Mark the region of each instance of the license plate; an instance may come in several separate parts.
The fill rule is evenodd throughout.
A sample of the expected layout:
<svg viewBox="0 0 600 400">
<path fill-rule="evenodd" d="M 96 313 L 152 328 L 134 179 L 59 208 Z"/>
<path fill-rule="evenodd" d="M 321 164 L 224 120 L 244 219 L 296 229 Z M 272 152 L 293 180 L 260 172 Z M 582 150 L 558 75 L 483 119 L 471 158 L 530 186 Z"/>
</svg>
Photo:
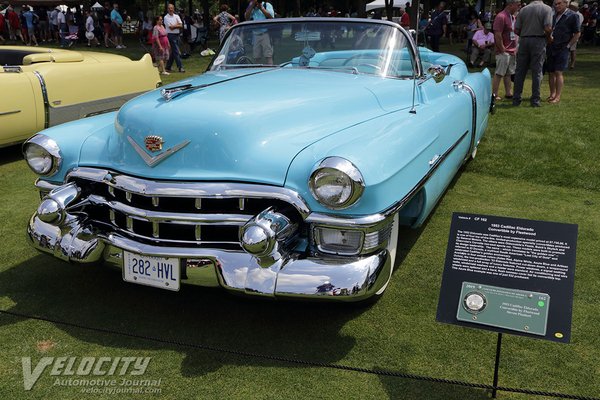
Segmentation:
<svg viewBox="0 0 600 400">
<path fill-rule="evenodd" d="M 178 291 L 180 286 L 180 262 L 178 258 L 170 258 L 147 256 L 124 251 L 124 256 L 123 279 L 128 282 L 151 286 L 169 290 Z"/>
</svg>

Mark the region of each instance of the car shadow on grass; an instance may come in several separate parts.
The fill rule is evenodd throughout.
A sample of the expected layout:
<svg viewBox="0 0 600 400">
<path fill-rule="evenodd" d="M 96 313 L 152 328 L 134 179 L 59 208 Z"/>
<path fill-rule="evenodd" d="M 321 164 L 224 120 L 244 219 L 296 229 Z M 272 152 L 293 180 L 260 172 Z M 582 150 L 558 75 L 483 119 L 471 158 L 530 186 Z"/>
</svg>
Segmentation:
<svg viewBox="0 0 600 400">
<path fill-rule="evenodd" d="M 4 147 L 0 148 L 0 166 L 3 165 L 18 161 L 23 160 L 23 155 L 21 149 L 22 144 L 10 145 L 12 146 Z"/>
<path fill-rule="evenodd" d="M 79 326 L 130 333 L 137 336 L 166 339 L 161 342 L 99 332 L 58 323 L 54 325 L 77 340 L 120 349 L 147 350 L 171 350 L 185 354 L 181 369 L 182 376 L 203 375 L 229 364 L 257 364 L 281 365 L 279 361 L 201 350 L 207 347 L 251 353 L 324 363 L 338 363 L 355 347 L 356 337 L 340 332 L 347 322 L 356 318 L 370 309 L 346 304 L 340 305 L 309 303 L 262 301 L 232 296 L 222 290 L 183 285 L 179 293 L 125 283 L 119 270 L 99 265 L 75 265 L 62 262 L 45 255 L 38 255 L 0 273 L 0 289 L 7 311 L 70 323 Z M 18 323 L 22 319 L 1 315 L 0 326 Z M 200 345 L 196 348 L 178 345 L 171 342 L 179 342 Z M 205 363 L 207 357 L 214 361 Z"/>
</svg>

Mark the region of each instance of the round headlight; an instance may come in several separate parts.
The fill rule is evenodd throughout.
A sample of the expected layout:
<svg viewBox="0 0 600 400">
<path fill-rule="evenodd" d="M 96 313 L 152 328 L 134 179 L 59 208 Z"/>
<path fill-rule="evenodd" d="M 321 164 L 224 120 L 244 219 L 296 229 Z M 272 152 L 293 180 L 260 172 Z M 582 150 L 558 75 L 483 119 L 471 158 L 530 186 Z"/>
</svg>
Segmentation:
<svg viewBox="0 0 600 400">
<path fill-rule="evenodd" d="M 343 209 L 352 205 L 358 201 L 364 190 L 364 180 L 359 170 L 348 160 L 338 157 L 330 157 L 321 161 L 314 169 L 309 180 L 309 188 L 314 198 L 326 207 L 333 209 Z"/>
<path fill-rule="evenodd" d="M 53 175 L 60 167 L 62 159 L 58 146 L 54 140 L 44 135 L 36 135 L 23 144 L 23 150 L 24 156 L 29 166 L 36 174 L 46 176 Z"/>
</svg>

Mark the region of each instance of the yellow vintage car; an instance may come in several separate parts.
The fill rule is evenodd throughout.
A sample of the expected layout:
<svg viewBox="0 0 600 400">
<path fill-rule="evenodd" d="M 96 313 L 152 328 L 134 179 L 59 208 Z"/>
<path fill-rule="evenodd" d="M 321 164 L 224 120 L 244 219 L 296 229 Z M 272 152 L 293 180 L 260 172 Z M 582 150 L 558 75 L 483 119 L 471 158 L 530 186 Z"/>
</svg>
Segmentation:
<svg viewBox="0 0 600 400">
<path fill-rule="evenodd" d="M 161 82 L 157 70 L 153 65 L 150 55 L 146 54 L 138 61 L 132 61 L 126 57 L 113 54 L 94 52 L 81 52 L 59 49 L 22 47 L 16 46 L 0 46 L 0 148 L 20 142 L 37 132 L 48 127 L 84 117 L 117 109 L 130 99 L 142 93 L 160 86 Z"/>
</svg>

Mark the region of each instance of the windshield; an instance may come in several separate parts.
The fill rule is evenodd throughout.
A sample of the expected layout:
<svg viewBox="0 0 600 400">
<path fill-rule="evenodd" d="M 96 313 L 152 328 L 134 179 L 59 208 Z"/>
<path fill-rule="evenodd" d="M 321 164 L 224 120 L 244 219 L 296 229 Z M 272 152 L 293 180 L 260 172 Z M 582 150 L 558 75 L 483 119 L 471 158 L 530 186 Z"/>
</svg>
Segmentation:
<svg viewBox="0 0 600 400">
<path fill-rule="evenodd" d="M 412 78 L 415 74 L 414 61 L 408 38 L 401 30 L 393 26 L 369 21 L 344 21 L 323 19 L 302 21 L 291 21 L 283 19 L 274 23 L 242 24 L 233 27 L 211 66 L 211 70 L 264 67 L 305 68 L 326 69 L 338 72 L 348 72 L 358 74 L 368 74 L 399 78 Z"/>
</svg>

